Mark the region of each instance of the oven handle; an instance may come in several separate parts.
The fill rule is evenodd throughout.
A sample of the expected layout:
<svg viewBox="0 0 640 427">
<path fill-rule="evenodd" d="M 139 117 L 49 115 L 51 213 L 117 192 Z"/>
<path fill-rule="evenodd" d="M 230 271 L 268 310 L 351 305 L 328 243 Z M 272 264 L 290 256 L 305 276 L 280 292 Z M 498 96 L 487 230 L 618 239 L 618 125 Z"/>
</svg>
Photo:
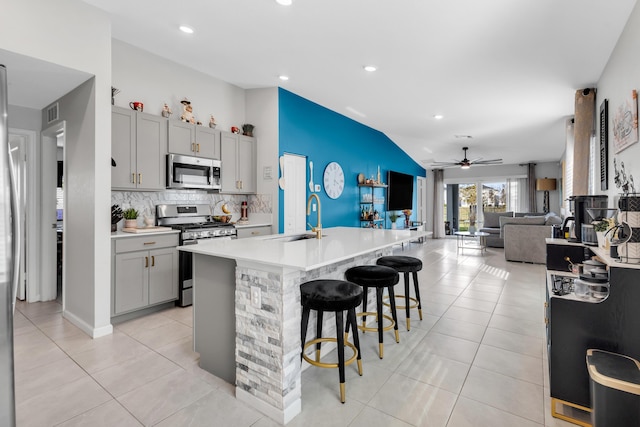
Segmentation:
<svg viewBox="0 0 640 427">
<path fill-rule="evenodd" d="M 189 240 L 184 240 L 182 243 L 183 246 L 192 245 L 198 244 L 197 243 L 197 239 L 193 239 Z"/>
</svg>

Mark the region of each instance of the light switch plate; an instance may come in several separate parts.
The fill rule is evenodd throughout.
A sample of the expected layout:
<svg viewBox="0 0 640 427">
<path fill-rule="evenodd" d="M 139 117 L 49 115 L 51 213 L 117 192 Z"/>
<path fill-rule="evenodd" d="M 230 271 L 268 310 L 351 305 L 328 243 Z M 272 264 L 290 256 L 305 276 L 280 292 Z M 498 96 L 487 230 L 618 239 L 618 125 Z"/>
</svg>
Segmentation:
<svg viewBox="0 0 640 427">
<path fill-rule="evenodd" d="M 320 184 L 316 184 L 315 187 L 315 192 L 319 192 L 321 191 L 321 187 Z"/>
</svg>

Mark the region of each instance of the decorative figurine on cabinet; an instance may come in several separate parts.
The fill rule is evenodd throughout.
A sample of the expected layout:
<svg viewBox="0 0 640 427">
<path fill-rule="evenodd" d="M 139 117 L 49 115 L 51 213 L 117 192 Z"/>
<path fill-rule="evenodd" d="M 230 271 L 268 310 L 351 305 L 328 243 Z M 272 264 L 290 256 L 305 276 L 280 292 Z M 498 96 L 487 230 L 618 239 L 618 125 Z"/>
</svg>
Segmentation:
<svg viewBox="0 0 640 427">
<path fill-rule="evenodd" d="M 213 115 L 210 116 L 209 127 L 215 129 L 216 125 L 215 119 Z"/>
<path fill-rule="evenodd" d="M 193 109 L 190 102 L 186 98 L 181 101 L 181 104 L 183 104 L 183 112 L 181 116 L 181 121 L 186 122 L 194 124 L 196 123 L 196 121 L 193 115 Z"/>
<path fill-rule="evenodd" d="M 169 118 L 172 113 L 171 109 L 169 108 L 168 104 L 165 103 L 164 105 L 161 113 L 162 117 L 167 118 Z"/>
</svg>

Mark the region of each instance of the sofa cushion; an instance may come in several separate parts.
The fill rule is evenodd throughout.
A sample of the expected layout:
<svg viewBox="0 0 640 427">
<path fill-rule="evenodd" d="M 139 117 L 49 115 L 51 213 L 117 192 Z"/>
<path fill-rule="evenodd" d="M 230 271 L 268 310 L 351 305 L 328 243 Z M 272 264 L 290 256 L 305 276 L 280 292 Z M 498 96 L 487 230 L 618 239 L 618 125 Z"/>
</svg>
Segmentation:
<svg viewBox="0 0 640 427">
<path fill-rule="evenodd" d="M 500 226 L 499 217 L 513 217 L 513 212 L 483 212 L 484 217 L 483 228 L 499 228 Z"/>
<path fill-rule="evenodd" d="M 545 216 L 533 216 L 531 217 L 512 217 L 514 218 L 506 217 L 500 217 L 500 221 L 501 237 L 504 237 L 504 233 L 503 229 L 506 224 L 527 225 L 545 225 Z"/>
<path fill-rule="evenodd" d="M 560 217 L 556 214 L 552 212 L 551 212 L 546 215 L 545 216 L 545 225 L 549 225 L 562 224 L 563 221 L 561 217 Z"/>
</svg>

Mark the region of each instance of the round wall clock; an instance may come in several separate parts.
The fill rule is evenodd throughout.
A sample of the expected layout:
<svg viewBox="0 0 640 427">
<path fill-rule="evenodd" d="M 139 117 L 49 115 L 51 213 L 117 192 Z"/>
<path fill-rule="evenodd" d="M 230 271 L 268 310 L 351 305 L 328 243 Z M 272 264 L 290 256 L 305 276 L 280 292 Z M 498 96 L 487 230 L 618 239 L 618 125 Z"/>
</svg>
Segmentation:
<svg viewBox="0 0 640 427">
<path fill-rule="evenodd" d="M 333 199 L 337 199 L 342 193 L 344 189 L 345 180 L 343 171 L 340 165 L 336 162 L 330 162 L 326 167 L 324 171 L 323 182 L 325 191 L 328 196 Z"/>
</svg>

